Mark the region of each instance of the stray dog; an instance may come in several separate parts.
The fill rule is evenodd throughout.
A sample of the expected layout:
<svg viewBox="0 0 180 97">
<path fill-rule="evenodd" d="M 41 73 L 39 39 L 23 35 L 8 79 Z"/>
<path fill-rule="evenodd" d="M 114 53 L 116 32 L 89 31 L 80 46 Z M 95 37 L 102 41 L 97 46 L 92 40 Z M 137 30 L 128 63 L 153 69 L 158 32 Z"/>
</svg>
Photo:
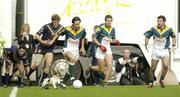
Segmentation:
<svg viewBox="0 0 180 97">
<path fill-rule="evenodd" d="M 55 85 L 60 85 L 63 80 L 62 81 L 58 75 L 55 75 L 50 78 L 48 78 L 44 79 L 43 83 L 41 85 L 41 89 L 44 88 L 48 87 L 47 86 L 47 85 L 51 85 L 49 84 L 53 85 L 54 88 L 57 89 L 57 86 Z"/>
<path fill-rule="evenodd" d="M 60 60 L 56 60 L 53 64 L 52 68 L 51 72 L 52 70 L 52 75 L 54 75 L 50 78 L 48 78 L 44 79 L 43 83 L 41 85 L 41 89 L 44 88 L 46 89 L 48 84 L 49 86 L 50 84 L 53 85 L 54 88 L 57 88 L 56 84 L 57 85 L 62 85 L 64 84 L 60 82 L 62 82 L 64 77 L 66 73 L 70 73 L 68 72 L 69 68 L 69 65 L 67 61 L 63 59 L 58 59 Z"/>
</svg>

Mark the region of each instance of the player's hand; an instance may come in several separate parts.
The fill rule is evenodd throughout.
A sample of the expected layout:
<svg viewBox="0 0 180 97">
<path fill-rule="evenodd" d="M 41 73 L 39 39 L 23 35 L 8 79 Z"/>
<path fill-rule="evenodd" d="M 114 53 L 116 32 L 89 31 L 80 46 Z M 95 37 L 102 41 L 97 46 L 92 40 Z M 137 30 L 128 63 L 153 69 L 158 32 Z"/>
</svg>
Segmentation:
<svg viewBox="0 0 180 97">
<path fill-rule="evenodd" d="M 105 52 L 107 51 L 106 47 L 102 45 L 99 46 L 102 51 Z"/>
<path fill-rule="evenodd" d="M 114 43 L 116 45 L 120 45 L 120 41 L 119 40 L 115 40 Z"/>
<path fill-rule="evenodd" d="M 55 42 L 51 41 L 48 41 L 47 44 L 49 46 L 50 46 Z"/>
<path fill-rule="evenodd" d="M 48 46 L 48 42 L 46 41 L 42 41 L 42 44 L 46 46 Z"/>
<path fill-rule="evenodd" d="M 57 34 L 58 33 L 55 33 L 51 35 L 49 39 L 53 39 Z"/>
</svg>

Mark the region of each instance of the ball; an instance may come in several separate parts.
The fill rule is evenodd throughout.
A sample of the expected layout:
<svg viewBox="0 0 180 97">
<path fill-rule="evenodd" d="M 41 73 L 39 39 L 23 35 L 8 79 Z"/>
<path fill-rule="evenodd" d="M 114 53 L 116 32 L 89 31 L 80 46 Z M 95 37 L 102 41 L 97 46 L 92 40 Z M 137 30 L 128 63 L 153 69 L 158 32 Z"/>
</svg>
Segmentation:
<svg viewBox="0 0 180 97">
<path fill-rule="evenodd" d="M 77 89 L 81 88 L 82 86 L 82 82 L 80 80 L 77 80 L 73 81 L 73 87 Z"/>
</svg>

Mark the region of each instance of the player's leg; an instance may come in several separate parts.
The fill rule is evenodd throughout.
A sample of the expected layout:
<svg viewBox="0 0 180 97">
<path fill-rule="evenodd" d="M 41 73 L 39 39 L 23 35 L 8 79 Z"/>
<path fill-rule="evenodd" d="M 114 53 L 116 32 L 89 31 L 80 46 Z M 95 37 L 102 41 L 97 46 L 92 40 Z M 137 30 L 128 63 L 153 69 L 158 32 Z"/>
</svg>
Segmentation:
<svg viewBox="0 0 180 97">
<path fill-rule="evenodd" d="M 104 73 L 105 71 L 105 64 L 104 59 L 97 59 L 97 62 L 99 67 L 99 71 Z"/>
<path fill-rule="evenodd" d="M 99 72 L 97 73 L 100 78 L 100 84 L 104 86 L 108 85 L 107 84 L 107 81 L 105 80 L 106 74 L 106 70 L 105 72 L 106 66 L 105 68 L 105 63 L 104 59 L 100 59 L 102 58 L 98 59 L 97 58 L 97 62 L 99 67 Z"/>
<path fill-rule="evenodd" d="M 156 60 L 152 59 L 151 62 L 151 66 L 149 74 L 150 79 L 148 87 L 151 88 L 152 88 L 153 84 L 155 71 L 157 67 L 157 65 L 159 61 L 160 60 Z"/>
<path fill-rule="evenodd" d="M 42 75 L 40 79 L 40 83 L 42 83 L 44 79 L 48 77 L 51 71 L 51 69 L 53 58 L 53 53 L 49 52 L 47 54 L 46 52 L 44 59 L 45 57 L 44 64 L 45 68 Z"/>
<path fill-rule="evenodd" d="M 169 56 L 164 56 L 162 59 L 162 71 L 160 79 L 160 82 L 159 80 L 161 87 L 165 88 L 163 87 L 165 87 L 164 80 L 165 77 L 168 70 L 169 62 Z"/>
<path fill-rule="evenodd" d="M 105 77 L 104 81 L 107 82 L 108 82 L 108 81 L 110 78 L 110 76 L 112 72 L 112 62 L 113 58 L 112 54 L 108 54 L 107 56 L 106 54 L 105 61 L 106 66 L 107 64 L 106 74 L 105 72 Z"/>
<path fill-rule="evenodd" d="M 97 64 L 97 58 L 96 60 L 95 56 L 93 56 L 92 61 L 87 70 L 89 72 L 91 70 L 99 72 L 100 70 L 99 66 Z"/>
<path fill-rule="evenodd" d="M 104 53 L 99 49 L 101 48 L 97 48 L 96 51 L 95 57 L 96 57 L 97 64 L 99 67 L 99 71 L 98 75 L 100 75 L 99 78 L 100 76 L 103 81 L 102 85 L 103 84 L 105 83 L 106 84 L 104 81 L 105 77 L 105 59 L 104 61 L 105 57 L 105 53 Z M 101 81 L 101 80 L 100 79 L 100 81 Z"/>
<path fill-rule="evenodd" d="M 30 70 L 30 69 L 29 65 L 25 65 L 24 67 L 25 71 L 25 75 L 27 78 L 27 75 Z"/>
<path fill-rule="evenodd" d="M 22 80 L 24 79 L 24 75 L 25 71 L 23 62 L 21 61 L 17 63 L 16 62 L 16 67 L 19 72 L 18 81 L 17 85 L 18 83 L 18 87 L 23 87 Z"/>
<path fill-rule="evenodd" d="M 5 62 L 4 66 L 5 64 L 5 71 L 4 80 L 4 84 L 3 82 L 4 86 L 2 87 L 6 88 L 7 87 L 9 83 L 11 78 L 10 73 L 10 69 L 12 68 L 11 64 L 10 64 L 7 62 Z"/>
<path fill-rule="evenodd" d="M 69 73 L 66 73 L 63 80 L 64 85 L 68 80 L 70 77 L 70 80 L 73 80 L 71 81 L 75 80 L 75 65 L 77 62 L 77 60 L 75 54 L 71 53 L 73 52 L 68 51 L 67 50 L 64 54 L 65 59 L 69 62 Z"/>
<path fill-rule="evenodd" d="M 32 58 L 31 65 L 30 69 L 27 75 L 27 79 L 29 80 L 31 79 L 29 79 L 31 74 L 36 70 L 39 65 L 40 64 L 41 64 L 44 58 L 44 55 L 42 54 L 34 54 Z"/>
</svg>

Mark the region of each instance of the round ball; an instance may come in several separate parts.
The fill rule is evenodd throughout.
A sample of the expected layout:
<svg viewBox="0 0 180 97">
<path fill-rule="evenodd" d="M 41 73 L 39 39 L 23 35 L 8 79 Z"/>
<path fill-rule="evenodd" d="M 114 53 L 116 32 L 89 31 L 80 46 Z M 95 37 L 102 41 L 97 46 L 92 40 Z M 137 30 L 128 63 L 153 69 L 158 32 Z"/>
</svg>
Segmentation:
<svg viewBox="0 0 180 97">
<path fill-rule="evenodd" d="M 73 87 L 78 89 L 79 88 L 83 87 L 82 86 L 82 82 L 80 80 L 76 80 L 74 81 L 73 82 Z"/>
</svg>

